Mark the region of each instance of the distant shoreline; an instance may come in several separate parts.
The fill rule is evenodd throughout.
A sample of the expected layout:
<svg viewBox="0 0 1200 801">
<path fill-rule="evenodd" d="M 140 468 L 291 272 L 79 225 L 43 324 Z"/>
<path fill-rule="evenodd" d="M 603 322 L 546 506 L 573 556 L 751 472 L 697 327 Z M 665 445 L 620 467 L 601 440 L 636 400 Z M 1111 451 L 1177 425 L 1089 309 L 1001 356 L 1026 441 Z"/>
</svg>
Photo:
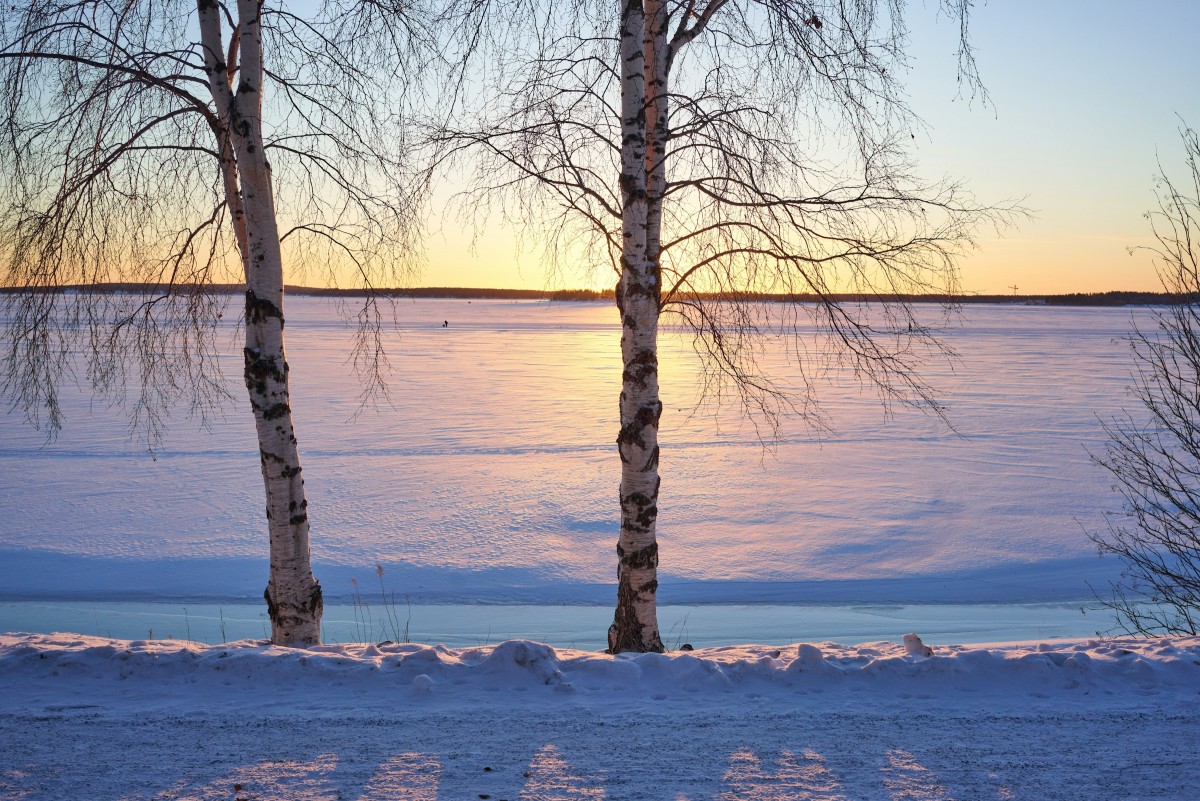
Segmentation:
<svg viewBox="0 0 1200 801">
<path fill-rule="evenodd" d="M 841 293 L 829 295 L 828 299 L 838 302 L 894 302 L 931 303 L 1119 307 L 1123 306 L 1176 305 L 1195 299 L 1184 295 L 1156 292 L 1126 291 L 1033 295 L 977 294 L 954 295 L 934 294 L 905 296 L 899 295 Z M 288 286 L 284 289 L 287 295 L 321 297 L 365 297 L 492 300 L 537 300 L 567 302 L 614 302 L 614 291 L 581 289 L 547 290 L 449 287 L 385 288 L 375 290 Z M 112 293 L 165 294 L 169 291 L 184 294 L 202 291 L 217 294 L 241 294 L 245 289 L 239 285 L 189 285 L 170 287 L 160 285 L 131 283 L 105 283 L 90 285 L 70 285 L 38 289 L 45 292 L 100 294 Z M 741 293 L 736 299 L 757 302 L 818 302 L 821 298 L 814 294 Z M 26 287 L 0 287 L 0 294 L 13 294 L 28 291 Z M 714 294 L 700 293 L 691 297 L 708 300 L 717 299 Z"/>
</svg>

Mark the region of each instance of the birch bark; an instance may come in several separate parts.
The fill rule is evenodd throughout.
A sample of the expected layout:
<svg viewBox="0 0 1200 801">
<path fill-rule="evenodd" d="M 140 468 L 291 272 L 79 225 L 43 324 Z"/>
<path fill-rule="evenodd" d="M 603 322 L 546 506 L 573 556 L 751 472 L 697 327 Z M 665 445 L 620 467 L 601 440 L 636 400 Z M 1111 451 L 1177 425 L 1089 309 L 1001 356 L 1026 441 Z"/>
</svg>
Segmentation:
<svg viewBox="0 0 1200 801">
<path fill-rule="evenodd" d="M 270 546 L 270 575 L 264 595 L 272 625 L 272 643 L 283 645 L 319 644 L 323 604 L 321 589 L 311 572 L 308 516 L 297 441 L 291 415 L 288 370 L 284 346 L 283 271 L 270 168 L 264 148 L 261 114 L 263 75 L 259 0 L 237 0 L 238 24 L 228 53 L 238 57 L 236 90 L 233 69 L 226 61 L 220 10 L 215 0 L 197 0 L 201 32 L 210 89 L 223 131 L 217 131 L 224 152 L 231 143 L 236 173 L 228 160 L 222 165 L 227 197 L 246 273 L 244 376 L 256 425 L 265 490 Z"/>
<path fill-rule="evenodd" d="M 662 409 L 658 379 L 657 333 L 661 287 L 658 276 L 658 251 L 661 216 L 661 153 L 664 142 L 657 127 L 666 122 L 657 116 L 658 102 L 647 103 L 665 84 L 665 66 L 660 57 L 664 51 L 665 10 L 658 1 L 624 0 L 620 26 L 622 144 L 621 148 L 622 250 L 621 274 L 615 297 L 622 320 L 623 367 L 618 448 L 622 464 L 620 496 L 622 518 L 618 546 L 618 591 L 614 621 L 608 632 L 609 651 L 663 651 L 656 611 L 658 548 L 656 537 L 657 502 L 660 484 L 658 430 Z M 656 121 L 654 134 L 649 131 L 651 118 Z"/>
</svg>

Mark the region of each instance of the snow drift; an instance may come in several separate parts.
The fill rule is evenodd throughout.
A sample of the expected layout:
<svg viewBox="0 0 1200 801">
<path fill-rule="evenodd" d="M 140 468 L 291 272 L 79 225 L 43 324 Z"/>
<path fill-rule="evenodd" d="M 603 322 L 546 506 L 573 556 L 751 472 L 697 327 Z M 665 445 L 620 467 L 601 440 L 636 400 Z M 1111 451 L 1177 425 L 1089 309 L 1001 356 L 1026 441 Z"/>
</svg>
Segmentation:
<svg viewBox="0 0 1200 801">
<path fill-rule="evenodd" d="M 211 646 L 185 641 L 126 641 L 66 634 L 16 634 L 0 636 L 0 675 L 10 689 L 1 705 L 10 709 L 43 704 L 52 693 L 106 697 L 112 687 L 134 687 L 143 698 L 159 689 L 193 693 L 220 688 L 224 697 L 247 703 L 240 695 L 270 688 L 265 703 L 281 694 L 320 692 L 320 696 L 397 693 L 441 701 L 468 700 L 479 693 L 500 690 L 564 695 L 651 696 L 660 699 L 694 693 L 789 692 L 811 689 L 892 694 L 916 688 L 938 692 L 960 691 L 1042 696 L 1059 693 L 1178 693 L 1193 700 L 1200 689 L 1200 638 L 1095 640 L 938 647 L 929 657 L 908 652 L 903 642 L 879 642 L 848 646 L 826 643 L 779 647 L 747 645 L 662 654 L 626 654 L 613 656 L 515 640 L 488 647 L 466 648 L 393 643 L 328 645 L 289 649 L 249 640 Z"/>
</svg>

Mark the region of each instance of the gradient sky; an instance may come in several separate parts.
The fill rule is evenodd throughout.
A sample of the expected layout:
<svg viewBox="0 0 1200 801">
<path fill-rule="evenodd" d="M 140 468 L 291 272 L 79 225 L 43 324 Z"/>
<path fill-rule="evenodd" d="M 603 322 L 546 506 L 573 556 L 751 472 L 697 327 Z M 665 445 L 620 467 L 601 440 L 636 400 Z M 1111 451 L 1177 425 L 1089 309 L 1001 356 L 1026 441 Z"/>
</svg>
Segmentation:
<svg viewBox="0 0 1200 801">
<path fill-rule="evenodd" d="M 1050 0 L 996 0 L 974 7 L 971 23 L 979 68 L 991 98 L 991 106 L 957 97 L 954 24 L 937 14 L 937 2 L 916 0 L 910 13 L 912 69 L 908 83 L 913 108 L 928 125 L 915 135 L 921 176 L 962 178 L 982 202 L 1019 201 L 1036 215 L 998 237 L 990 230 L 981 232 L 977 250 L 960 261 L 963 289 L 980 293 L 1010 293 L 1013 283 L 1025 294 L 1158 289 L 1151 258 L 1127 250 L 1150 242 L 1144 213 L 1154 205 L 1153 181 L 1160 158 L 1167 171 L 1180 175 L 1183 153 L 1177 132 L 1182 120 L 1200 127 L 1200 1 L 1178 0 L 1139 3 Z M 481 233 L 473 251 L 472 233 L 448 218 L 437 223 L 428 243 L 429 261 L 417 285 L 540 288 L 548 285 L 603 288 L 613 285 L 612 275 L 566 274 L 549 281 L 537 253 L 517 248 L 513 233 L 497 223 Z"/>
</svg>

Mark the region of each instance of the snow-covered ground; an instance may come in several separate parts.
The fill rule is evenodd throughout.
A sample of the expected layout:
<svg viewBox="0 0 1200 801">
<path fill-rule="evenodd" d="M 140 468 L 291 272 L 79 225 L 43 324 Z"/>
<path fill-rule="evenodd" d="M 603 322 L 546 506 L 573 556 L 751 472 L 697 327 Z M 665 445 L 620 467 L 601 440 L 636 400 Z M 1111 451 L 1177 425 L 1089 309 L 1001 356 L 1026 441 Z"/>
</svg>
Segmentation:
<svg viewBox="0 0 1200 801">
<path fill-rule="evenodd" d="M 1200 639 L 1072 641 L 937 648 L 929 658 L 908 653 L 896 639 L 850 647 L 828 643 L 717 648 L 685 653 L 612 657 L 515 640 L 486 648 L 451 649 L 411 644 L 346 645 L 287 651 L 249 640 L 215 647 L 183 642 L 110 640 L 69 635 L 4 635 L 0 645 L 0 798 L 30 801 L 67 798 L 243 801 L 661 799 L 665 801 L 875 801 L 1193 800 L 1200 781 Z"/>
<path fill-rule="evenodd" d="M 926 372 L 947 403 L 957 434 L 939 420 L 900 408 L 887 420 L 873 395 L 836 369 L 816 384 L 834 432 L 818 444 L 798 422 L 787 426 L 778 449 L 764 454 L 748 426 L 727 406 L 716 424 L 705 412 L 688 416 L 696 393 L 694 363 L 686 337 L 665 336 L 661 530 L 662 603 L 1002 603 L 1083 600 L 1117 571 L 1083 536 L 1115 502 L 1105 473 L 1088 462 L 1086 450 L 1104 445 L 1099 423 L 1128 405 L 1129 354 L 1120 339 L 1146 310 L 967 306 L 961 324 L 944 330 L 960 361 L 929 364 Z M 354 416 L 359 390 L 346 362 L 349 333 L 332 301 L 292 297 L 288 309 L 289 354 L 313 530 L 316 571 L 330 600 L 376 586 L 375 565 L 383 565 L 388 589 L 422 602 L 607 603 L 611 601 L 619 468 L 614 443 L 619 367 L 617 314 L 608 304 L 425 300 L 398 304 L 402 334 L 391 338 L 393 407 Z M 209 432 L 178 419 L 154 460 L 127 436 L 121 415 L 72 390 L 63 398 L 68 427 L 49 445 L 12 413 L 0 420 L 0 599 L 259 599 L 267 573 L 258 460 L 249 416 L 237 401 Z M 795 385 L 801 374 L 774 348 L 765 356 L 770 372 Z M 231 393 L 240 400 L 238 362 L 230 361 Z M 229 353 L 241 353 L 231 330 Z"/>
</svg>

